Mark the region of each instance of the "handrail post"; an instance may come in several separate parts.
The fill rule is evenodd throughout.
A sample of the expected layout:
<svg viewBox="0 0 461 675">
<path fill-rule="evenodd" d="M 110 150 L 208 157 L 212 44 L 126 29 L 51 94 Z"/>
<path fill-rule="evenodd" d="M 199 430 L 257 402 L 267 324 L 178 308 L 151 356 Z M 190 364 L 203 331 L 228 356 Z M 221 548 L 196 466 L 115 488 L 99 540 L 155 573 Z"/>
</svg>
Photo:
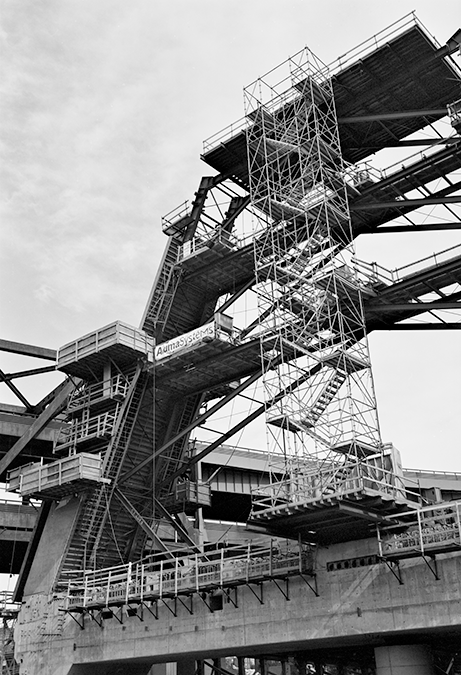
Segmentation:
<svg viewBox="0 0 461 675">
<path fill-rule="evenodd" d="M 460 519 L 459 502 L 456 502 L 456 517 L 458 529 L 458 538 L 461 543 L 461 523 Z"/>
<path fill-rule="evenodd" d="M 174 570 L 175 578 L 175 582 L 174 586 L 175 596 L 177 596 L 178 592 L 178 574 L 179 570 L 178 565 L 178 558 L 176 555 L 175 560 L 175 572 Z"/>
<path fill-rule="evenodd" d="M 141 574 L 140 583 L 140 595 L 141 603 L 143 602 L 144 594 L 145 583 L 144 578 L 144 571 L 145 565 L 141 563 L 140 570 Z"/>
<path fill-rule="evenodd" d="M 128 564 L 126 582 L 126 587 L 125 600 L 126 604 L 128 603 L 132 574 L 132 562 L 129 562 Z"/>
<path fill-rule="evenodd" d="M 249 578 L 250 563 L 251 549 L 251 541 L 248 542 L 247 551 L 247 556 L 246 575 L 246 579 L 248 582 Z"/>
<path fill-rule="evenodd" d="M 424 556 L 424 546 L 422 528 L 421 516 L 421 512 L 417 511 L 418 526 L 420 539 L 421 548 L 421 552 Z"/>
<path fill-rule="evenodd" d="M 224 550 L 225 549 L 221 548 L 220 571 L 220 585 L 223 586 L 223 580 L 224 562 Z"/>
<path fill-rule="evenodd" d="M 110 586 L 111 577 L 112 571 L 110 570 L 108 574 L 107 581 L 106 600 L 106 607 L 107 607 L 109 602 Z"/>
<path fill-rule="evenodd" d="M 379 525 L 380 524 L 376 524 L 376 528 L 378 544 L 378 549 L 380 557 L 383 557 L 383 549 L 382 542 L 381 531 Z"/>
<path fill-rule="evenodd" d="M 84 576 L 84 587 L 83 606 L 85 607 L 87 603 L 87 599 L 88 595 L 87 596 L 88 587 L 87 589 L 88 581 L 88 576 L 86 573 Z"/>
</svg>

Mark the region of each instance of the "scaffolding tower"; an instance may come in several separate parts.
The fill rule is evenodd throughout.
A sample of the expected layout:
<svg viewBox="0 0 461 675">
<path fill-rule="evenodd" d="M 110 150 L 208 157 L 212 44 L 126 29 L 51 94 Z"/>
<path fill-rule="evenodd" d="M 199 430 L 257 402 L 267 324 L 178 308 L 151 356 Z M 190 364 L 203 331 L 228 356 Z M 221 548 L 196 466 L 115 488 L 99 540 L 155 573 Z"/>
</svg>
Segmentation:
<svg viewBox="0 0 461 675">
<path fill-rule="evenodd" d="M 297 474 L 316 474 L 327 471 L 332 477 L 347 465 L 349 474 L 355 465 L 376 461 L 382 450 L 364 318 L 363 303 L 364 286 L 352 266 L 353 240 L 348 202 L 349 194 L 354 193 L 354 169 L 342 160 L 331 78 L 327 68 L 307 48 L 245 89 L 250 192 L 253 208 L 259 213 L 257 227 L 263 233 L 255 239 L 254 251 L 259 313 L 259 328 L 262 344 L 269 334 L 277 338 L 272 352 L 262 349 L 268 437 L 273 481 L 280 484 Z"/>
</svg>

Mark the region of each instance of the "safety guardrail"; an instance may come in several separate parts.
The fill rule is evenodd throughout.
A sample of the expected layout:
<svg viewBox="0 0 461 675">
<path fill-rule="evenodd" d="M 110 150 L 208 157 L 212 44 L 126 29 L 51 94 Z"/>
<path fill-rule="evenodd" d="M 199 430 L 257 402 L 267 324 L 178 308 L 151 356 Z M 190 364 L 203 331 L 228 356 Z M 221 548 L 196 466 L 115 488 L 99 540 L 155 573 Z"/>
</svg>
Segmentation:
<svg viewBox="0 0 461 675">
<path fill-rule="evenodd" d="M 117 415 L 113 412 L 106 412 L 101 414 L 73 423 L 61 429 L 56 439 L 54 448 L 56 452 L 62 448 L 95 438 L 109 438 L 113 431 Z"/>
<path fill-rule="evenodd" d="M 4 590 L 0 592 L 0 617 L 8 617 L 17 614 L 21 606 L 21 603 L 17 603 L 13 601 L 13 592 Z"/>
<path fill-rule="evenodd" d="M 396 36 L 412 26 L 417 24 L 424 28 L 420 21 L 416 18 L 415 13 L 411 12 L 347 52 L 328 65 L 324 66 L 324 74 L 325 78 L 335 75 L 356 61 L 363 58 Z M 248 117 L 243 117 L 214 134 L 204 141 L 203 146 L 204 154 L 221 144 L 225 143 L 242 131 L 249 125 Z M 291 81 L 288 77 L 272 86 L 279 89 L 282 84 L 286 89 L 291 87 Z M 298 56 L 305 51 L 303 49 L 288 60 L 297 65 Z M 265 80 L 273 71 L 277 70 L 278 66 L 264 75 L 256 81 Z M 278 100 L 280 106 L 286 101 Z M 246 89 L 251 88 L 251 83 Z"/>
<path fill-rule="evenodd" d="M 416 502 L 420 501 L 420 496 L 417 491 L 417 482 L 414 491 L 408 488 L 408 480 L 375 464 L 364 462 L 351 462 L 346 464 L 336 464 L 320 470 L 314 468 L 305 472 L 294 473 L 287 479 L 257 488 L 252 493 L 252 511 L 253 517 L 265 511 L 272 510 L 284 505 L 302 503 L 312 503 L 327 498 L 341 498 L 352 493 L 356 494 L 369 491 L 390 496 L 395 499 L 406 500 L 411 499 Z"/>
<path fill-rule="evenodd" d="M 144 562 L 109 568 L 104 570 L 83 572 L 79 577 L 74 572 L 69 580 L 67 590 L 67 609 L 76 611 L 80 609 L 119 605 L 203 592 L 218 588 L 229 587 L 272 578 L 283 578 L 300 574 L 313 575 L 313 549 L 305 544 L 271 539 L 270 545 L 260 545 L 250 542 L 246 545 L 227 546 L 205 554 L 186 555 L 182 553 L 159 554 Z"/>
<path fill-rule="evenodd" d="M 404 514 L 405 522 L 379 529 L 379 549 L 382 556 L 405 557 L 405 555 L 432 553 L 446 549 L 461 548 L 461 502 L 457 501 L 427 506 Z"/>
<path fill-rule="evenodd" d="M 369 262 L 361 260 L 357 258 L 352 259 L 353 268 L 359 273 L 363 274 L 371 281 L 384 283 L 388 285 L 397 283 L 416 273 L 421 272 L 432 266 L 438 267 L 455 258 L 461 255 L 461 245 L 459 244 L 425 257 L 419 260 L 404 266 L 390 270 L 382 266 L 375 262 Z"/>
<path fill-rule="evenodd" d="M 88 407 L 97 403 L 105 399 L 109 399 L 120 400 L 125 397 L 129 386 L 129 378 L 124 375 L 119 374 L 107 380 L 104 380 L 91 385 L 80 384 L 70 395 L 67 408 L 68 413 L 83 407 Z"/>
</svg>

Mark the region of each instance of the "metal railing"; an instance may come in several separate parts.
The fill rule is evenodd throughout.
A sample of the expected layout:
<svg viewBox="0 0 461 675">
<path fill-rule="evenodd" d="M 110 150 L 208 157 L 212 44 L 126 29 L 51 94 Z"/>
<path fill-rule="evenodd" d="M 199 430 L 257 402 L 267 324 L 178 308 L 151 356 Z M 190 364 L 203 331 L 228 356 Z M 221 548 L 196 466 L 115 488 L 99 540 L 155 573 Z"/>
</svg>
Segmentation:
<svg viewBox="0 0 461 675">
<path fill-rule="evenodd" d="M 185 258 L 207 248 L 211 248 L 217 244 L 220 244 L 231 250 L 244 247 L 248 241 L 225 230 L 214 229 L 207 232 L 199 233 L 190 240 L 181 245 L 178 252 L 178 262 L 180 262 Z"/>
<path fill-rule="evenodd" d="M 461 501 L 456 501 L 424 507 L 411 512 L 405 513 L 405 523 L 378 530 L 380 556 L 393 556 L 432 553 L 436 551 L 451 548 L 461 548 Z M 399 531 L 404 527 L 404 532 Z"/>
<path fill-rule="evenodd" d="M 100 381 L 95 384 L 86 386 L 82 385 L 74 390 L 74 392 L 70 395 L 67 410 L 71 412 L 82 407 L 88 407 L 106 398 L 120 400 L 125 397 L 129 386 L 129 380 L 125 375 L 118 374 L 106 381 Z"/>
<path fill-rule="evenodd" d="M 71 573 L 67 589 L 67 607 L 69 611 L 85 608 L 103 607 L 174 597 L 183 594 L 197 593 L 230 586 L 241 585 L 257 580 L 286 577 L 304 573 L 309 575 L 313 573 L 313 548 L 303 544 L 279 540 L 275 542 L 271 540 L 270 544 L 261 545 L 251 541 L 245 545 L 231 545 L 203 554 L 187 555 L 170 553 L 170 559 L 164 554 L 158 554 L 143 562 L 119 566 L 97 571 L 87 571 L 80 574 Z"/>
<path fill-rule="evenodd" d="M 255 489 L 252 493 L 253 506 L 252 513 L 254 517 L 263 512 L 273 510 L 292 504 L 309 503 L 317 502 L 326 498 L 341 498 L 347 495 L 370 492 L 374 494 L 385 494 L 393 498 L 403 500 L 411 499 L 417 503 L 420 499 L 416 481 L 414 485 L 414 490 L 409 489 L 408 480 L 390 471 L 373 464 L 364 462 L 352 462 L 345 464 L 330 465 L 327 469 L 294 473 L 287 479 Z"/>
<path fill-rule="evenodd" d="M 13 601 L 13 591 L 8 591 L 4 590 L 0 592 L 0 617 L 8 617 L 16 615 L 21 607 L 21 603 L 17 603 Z"/>
<path fill-rule="evenodd" d="M 424 27 L 416 17 L 414 12 L 411 12 L 347 52 L 325 67 L 325 77 L 331 77 L 343 70 L 350 65 L 369 54 L 390 40 L 414 25 L 418 25 L 425 30 Z M 227 126 L 204 141 L 203 146 L 203 150 L 204 154 L 221 144 L 223 144 L 244 130 L 249 124 L 248 119 L 244 117 Z M 282 83 L 286 90 L 291 87 L 291 82 L 288 77 L 285 80 L 274 85 L 274 88 L 279 88 Z M 300 52 L 292 57 L 288 60 L 295 62 Z M 260 79 L 264 79 L 273 72 L 272 70 L 261 77 Z M 280 100 L 277 102 L 281 105 L 285 102 Z M 280 67 L 278 65 L 274 70 Z"/>
<path fill-rule="evenodd" d="M 419 479 L 430 478 L 439 478 L 456 481 L 461 481 L 461 472 L 452 472 L 436 470 L 431 470 L 415 469 L 406 467 L 402 469 L 405 476 L 413 475 Z"/>
<path fill-rule="evenodd" d="M 434 253 L 419 260 L 404 266 L 390 270 L 382 266 L 375 262 L 369 262 L 354 258 L 352 260 L 353 266 L 358 272 L 363 274 L 372 281 L 380 281 L 387 285 L 397 283 L 412 275 L 425 270 L 429 266 L 434 266 L 438 267 L 447 262 L 461 255 L 461 243 L 436 253 Z"/>
<path fill-rule="evenodd" d="M 60 430 L 55 442 L 55 450 L 59 450 L 63 447 L 76 444 L 80 442 L 95 438 L 108 438 L 112 433 L 114 428 L 116 417 L 116 412 L 106 412 L 99 415 L 88 418 L 70 425 Z"/>
<path fill-rule="evenodd" d="M 77 453 L 48 464 L 43 464 L 43 456 L 40 462 L 32 463 L 13 469 L 7 473 L 7 490 L 26 496 L 30 494 L 46 494 L 50 497 L 54 491 L 62 492 L 62 486 L 71 486 L 82 480 L 101 483 L 109 483 L 109 480 L 102 478 L 101 467 L 101 454 Z"/>
</svg>

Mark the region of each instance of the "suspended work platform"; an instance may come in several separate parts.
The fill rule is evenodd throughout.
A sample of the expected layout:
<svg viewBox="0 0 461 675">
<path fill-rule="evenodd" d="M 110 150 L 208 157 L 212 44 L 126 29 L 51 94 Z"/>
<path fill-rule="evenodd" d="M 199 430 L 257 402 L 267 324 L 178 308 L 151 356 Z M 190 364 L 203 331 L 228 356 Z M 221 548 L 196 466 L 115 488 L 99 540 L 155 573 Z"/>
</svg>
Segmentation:
<svg viewBox="0 0 461 675">
<path fill-rule="evenodd" d="M 319 469 L 314 466 L 304 471 L 293 471 L 289 479 L 258 488 L 252 494 L 253 507 L 249 520 L 249 526 L 263 527 L 270 534 L 290 533 L 293 537 L 300 536 L 305 540 L 327 545 L 332 543 L 370 537 L 376 529 L 377 524 L 385 521 L 387 517 L 397 515 L 414 510 L 421 500 L 416 484 L 413 492 L 408 489 L 408 480 L 404 484 L 403 477 L 385 469 L 382 456 L 376 454 L 374 463 L 370 456 L 366 462 L 339 463 Z"/>
<path fill-rule="evenodd" d="M 86 490 L 93 487 L 97 484 L 109 483 L 109 480 L 102 478 L 101 469 L 101 458 L 99 454 L 79 453 L 48 464 L 34 463 L 20 467 L 9 472 L 7 476 L 7 491 L 16 492 L 23 496 L 29 496 L 41 499 L 48 499 L 59 500 L 65 496 Z"/>
<path fill-rule="evenodd" d="M 87 378 L 91 370 L 99 370 L 110 358 L 121 367 L 133 361 L 133 352 L 152 363 L 154 341 L 148 334 L 127 324 L 117 321 L 82 337 L 60 348 L 57 355 L 57 369 L 69 374 Z"/>
</svg>

